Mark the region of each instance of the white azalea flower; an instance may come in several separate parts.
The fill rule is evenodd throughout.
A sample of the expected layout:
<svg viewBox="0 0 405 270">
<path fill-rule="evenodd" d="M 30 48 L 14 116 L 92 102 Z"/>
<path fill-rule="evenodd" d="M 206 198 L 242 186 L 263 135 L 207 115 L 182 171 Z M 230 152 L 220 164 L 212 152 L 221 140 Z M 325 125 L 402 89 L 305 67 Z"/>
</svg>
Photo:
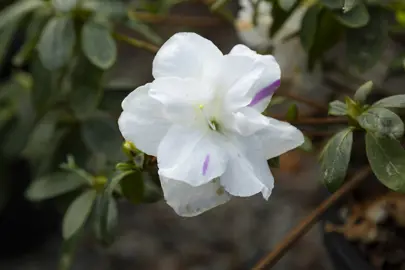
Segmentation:
<svg viewBox="0 0 405 270">
<path fill-rule="evenodd" d="M 280 69 L 274 58 L 269 55 L 259 55 L 242 44 L 235 46 L 229 54 L 225 55 L 210 41 L 194 33 L 178 33 L 169 39 L 160 49 L 153 62 L 153 71 L 154 81 L 138 88 L 128 95 L 122 103 L 123 111 L 118 121 L 120 130 L 126 140 L 133 142 L 138 148 L 146 153 L 157 157 L 160 177 L 165 198 L 168 204 L 181 216 L 194 216 L 229 200 L 231 196 L 250 196 L 261 192 L 266 200 L 270 196 L 274 181 L 266 160 L 277 156 L 302 144 L 304 140 L 301 132 L 290 124 L 266 117 L 260 114 L 266 107 L 280 82 Z"/>
</svg>

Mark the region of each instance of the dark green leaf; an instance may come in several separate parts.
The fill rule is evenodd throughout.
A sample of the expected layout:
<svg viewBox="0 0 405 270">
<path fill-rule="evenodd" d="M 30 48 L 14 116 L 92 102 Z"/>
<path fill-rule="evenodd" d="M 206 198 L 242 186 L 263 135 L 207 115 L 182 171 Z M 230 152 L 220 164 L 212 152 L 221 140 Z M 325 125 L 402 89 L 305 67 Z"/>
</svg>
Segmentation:
<svg viewBox="0 0 405 270">
<path fill-rule="evenodd" d="M 341 101 L 337 100 L 334 101 L 329 103 L 329 107 L 328 114 L 330 115 L 339 116 L 343 116 L 347 114 L 347 105 Z"/>
<path fill-rule="evenodd" d="M 95 153 L 101 153 L 105 155 L 108 159 L 112 161 L 116 161 L 120 160 L 123 155 L 121 149 L 121 145 L 123 141 L 118 128 L 117 122 L 113 118 L 106 114 L 102 113 L 98 113 L 86 119 L 82 124 L 81 132 L 83 140 L 86 144 L 89 149 L 90 149 Z"/>
<path fill-rule="evenodd" d="M 129 175 L 133 173 L 133 171 L 126 171 L 121 173 L 120 173 L 114 176 L 109 182 L 106 189 L 107 194 L 110 195 L 115 191 L 119 184 L 122 179 Z"/>
<path fill-rule="evenodd" d="M 94 190 L 89 190 L 84 192 L 78 197 L 77 197 L 69 207 L 66 212 L 63 220 L 63 224 L 62 231 L 64 239 L 70 239 L 85 223 L 90 214 L 95 200 L 98 193 Z"/>
<path fill-rule="evenodd" d="M 316 32 L 318 25 L 318 15 L 320 14 L 321 8 L 317 5 L 312 5 L 314 6 L 309 7 L 304 16 L 301 23 L 300 39 L 303 47 L 307 52 L 309 52 L 314 42 L 314 40 L 316 36 Z"/>
<path fill-rule="evenodd" d="M 278 0 L 278 3 L 279 5 L 283 10 L 288 12 L 292 7 L 296 4 L 297 0 Z"/>
<path fill-rule="evenodd" d="M 115 63 L 117 56 L 117 50 L 115 41 L 112 36 L 108 28 L 102 25 L 92 21 L 88 21 L 83 27 L 81 37 L 82 45 L 82 49 L 87 58 L 96 66 L 102 69 L 108 69 Z"/>
<path fill-rule="evenodd" d="M 362 72 L 374 66 L 377 61 L 381 58 L 388 36 L 388 22 L 385 11 L 379 8 L 369 8 L 371 18 L 369 23 L 365 26 L 357 29 L 348 29 L 346 33 L 346 50 L 347 58 L 351 65 L 352 65 Z"/>
<path fill-rule="evenodd" d="M 369 22 L 370 18 L 367 8 L 364 4 L 360 3 L 354 7 L 350 10 L 346 12 L 343 9 L 335 10 L 334 13 L 336 17 L 340 22 L 348 27 L 352 28 L 356 28 L 363 27 Z"/>
<path fill-rule="evenodd" d="M 45 27 L 40 39 L 37 47 L 41 61 L 46 68 L 50 70 L 58 69 L 64 66 L 68 63 L 72 56 L 73 51 L 76 40 L 76 36 L 73 22 L 71 18 L 67 16 L 61 17 L 55 17 L 50 20 Z"/>
<path fill-rule="evenodd" d="M 41 0 L 26 0 L 24 1 L 20 0 L 9 6 L 0 12 L 0 30 L 4 27 L 9 25 L 15 21 L 18 20 L 26 14 L 38 8 L 45 6 L 46 2 Z"/>
<path fill-rule="evenodd" d="M 269 166 L 272 168 L 279 168 L 280 166 L 280 157 L 276 157 L 272 158 L 267 161 Z"/>
<path fill-rule="evenodd" d="M 373 88 L 373 83 L 372 81 L 368 81 L 359 87 L 355 93 L 354 98 L 354 100 L 360 103 L 365 103 L 367 99 Z"/>
<path fill-rule="evenodd" d="M 325 146 L 321 153 L 320 159 L 321 163 L 321 171 L 322 169 L 324 183 L 328 190 L 332 192 L 336 191 L 340 187 L 344 181 L 348 167 L 350 159 L 351 152 L 353 140 L 353 133 L 351 128 L 347 128 L 333 136 L 328 142 Z"/>
<path fill-rule="evenodd" d="M 71 83 L 70 104 L 77 117 L 82 118 L 92 113 L 94 113 L 100 102 L 103 94 L 102 84 L 103 80 L 103 76 L 104 72 L 100 69 L 94 65 L 89 62 L 84 56 L 80 55 L 76 63 L 72 74 Z"/>
<path fill-rule="evenodd" d="M 393 108 L 405 108 L 405 95 L 394 95 L 380 100 L 373 104 L 372 106 L 374 107 Z"/>
<path fill-rule="evenodd" d="M 87 183 L 78 176 L 71 173 L 58 172 L 41 178 L 32 182 L 26 192 L 26 197 L 33 201 L 38 201 L 47 199 L 55 197 L 70 192 L 83 186 Z"/>
<path fill-rule="evenodd" d="M 386 136 L 394 138 L 399 138 L 403 136 L 404 132 L 404 125 L 400 117 L 388 109 L 375 107 L 376 108 L 371 108 L 365 112 L 360 115 L 357 119 L 360 126 L 368 131 L 380 136 Z"/>
<path fill-rule="evenodd" d="M 122 192 L 125 198 L 132 203 L 137 204 L 141 202 L 142 202 L 143 197 L 144 193 L 144 185 L 142 172 L 136 171 L 131 172 L 133 173 L 128 174 L 121 179 L 120 184 Z"/>
<path fill-rule="evenodd" d="M 4 27 L 4 29 L 0 30 L 0 72 L 2 69 L 2 65 L 3 67 L 4 61 L 3 60 L 9 50 L 11 42 L 12 42 L 14 35 L 14 34 L 17 29 L 18 25 L 17 23 L 13 23 L 8 26 L 9 27 Z"/>
<path fill-rule="evenodd" d="M 381 181 L 382 184 L 395 191 L 405 192 L 405 151 L 399 141 L 386 137 L 379 137 L 367 131 L 366 138 L 366 150 L 368 159 L 372 169 L 377 178 Z"/>
<path fill-rule="evenodd" d="M 97 202 L 95 230 L 96 235 L 99 240 L 108 245 L 112 243 L 115 235 L 115 231 L 118 223 L 118 211 L 117 204 L 114 198 L 106 193 L 102 195 L 104 196 L 100 196 Z"/>
<path fill-rule="evenodd" d="M 278 1 L 276 1 L 272 2 L 273 6 L 272 5 L 271 15 L 273 19 L 273 21 L 270 28 L 270 37 L 273 37 L 284 24 L 288 18 L 289 18 L 293 11 L 297 8 L 299 1 L 297 1 L 289 11 L 284 11 L 280 6 Z"/>
<path fill-rule="evenodd" d="M 286 114 L 286 119 L 289 123 L 290 122 L 297 120 L 298 116 L 298 108 L 296 104 L 294 103 L 295 104 L 291 104 Z"/>
<path fill-rule="evenodd" d="M 344 0 L 321 0 L 320 2 L 325 6 L 330 9 L 340 9 L 342 8 L 344 4 Z"/>
</svg>

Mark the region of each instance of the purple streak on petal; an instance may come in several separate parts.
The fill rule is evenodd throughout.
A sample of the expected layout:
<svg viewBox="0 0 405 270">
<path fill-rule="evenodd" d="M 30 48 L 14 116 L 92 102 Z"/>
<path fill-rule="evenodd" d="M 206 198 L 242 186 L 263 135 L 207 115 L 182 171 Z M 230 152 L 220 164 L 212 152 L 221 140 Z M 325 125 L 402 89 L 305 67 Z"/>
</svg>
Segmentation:
<svg viewBox="0 0 405 270">
<path fill-rule="evenodd" d="M 202 171 L 202 173 L 205 177 L 208 168 L 210 157 L 210 156 L 211 155 L 207 154 L 204 161 Z"/>
<path fill-rule="evenodd" d="M 276 90 L 280 85 L 280 80 L 277 80 L 268 86 L 262 89 L 254 96 L 252 100 L 248 106 L 253 106 L 255 105 L 265 98 L 271 96 Z"/>
</svg>

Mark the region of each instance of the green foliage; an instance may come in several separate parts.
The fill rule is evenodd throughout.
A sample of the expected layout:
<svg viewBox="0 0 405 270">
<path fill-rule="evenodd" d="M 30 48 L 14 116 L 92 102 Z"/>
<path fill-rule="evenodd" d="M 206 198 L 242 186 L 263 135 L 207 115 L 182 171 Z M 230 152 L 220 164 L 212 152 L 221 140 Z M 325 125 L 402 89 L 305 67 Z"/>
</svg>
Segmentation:
<svg viewBox="0 0 405 270">
<path fill-rule="evenodd" d="M 371 132 L 376 135 L 389 137 L 394 138 L 401 138 L 404 133 L 404 125 L 400 117 L 396 114 L 389 110 L 384 108 L 380 108 L 376 107 L 377 108 L 371 108 L 360 115 L 357 119 L 360 126 L 369 132 Z"/>
<path fill-rule="evenodd" d="M 334 101 L 329 103 L 329 107 L 328 112 L 329 115 L 339 116 L 343 116 L 347 114 L 348 107 L 346 103 L 343 102 L 338 100 L 336 100 Z"/>
<path fill-rule="evenodd" d="M 361 103 L 365 103 L 367 99 L 367 98 L 371 92 L 373 87 L 373 85 L 372 81 L 368 81 L 358 88 L 355 93 L 354 98 L 355 101 Z"/>
</svg>

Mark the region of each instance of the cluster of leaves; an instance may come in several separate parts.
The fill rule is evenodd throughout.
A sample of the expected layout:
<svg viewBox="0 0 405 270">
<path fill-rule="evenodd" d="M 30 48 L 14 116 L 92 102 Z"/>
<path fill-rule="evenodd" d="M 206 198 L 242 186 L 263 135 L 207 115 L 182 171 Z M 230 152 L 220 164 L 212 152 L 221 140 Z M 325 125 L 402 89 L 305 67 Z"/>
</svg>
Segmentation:
<svg viewBox="0 0 405 270">
<path fill-rule="evenodd" d="M 350 67 L 362 72 L 374 66 L 383 53 L 388 38 L 389 26 L 389 22 L 392 6 L 386 3 L 391 1 L 349 0 L 330 0 L 310 1 L 288 0 L 267 0 L 273 3 L 272 14 L 274 21 L 270 31 L 270 36 L 275 35 L 295 10 L 300 6 L 301 2 L 309 6 L 305 13 L 302 21 L 300 30 L 292 36 L 299 35 L 303 47 L 308 54 L 308 66 L 311 70 L 317 61 L 321 60 L 326 52 L 344 39 L 346 51 L 346 59 Z"/>
<path fill-rule="evenodd" d="M 365 132 L 365 144 L 367 157 L 370 165 L 374 173 L 381 183 L 393 190 L 402 192 L 405 191 L 405 150 L 402 145 L 404 137 L 404 124 L 400 116 L 405 106 L 405 95 L 397 95 L 388 97 L 380 100 L 370 105 L 366 103 L 367 97 L 370 93 L 372 89 L 372 82 L 367 82 L 358 89 L 353 98 L 346 97 L 345 102 L 337 100 L 330 103 L 329 114 L 337 116 L 346 116 L 348 119 L 349 126 L 332 137 L 325 146 L 320 156 L 321 165 L 324 181 L 329 190 L 334 191 L 340 187 L 344 181 L 350 161 L 353 142 L 353 132 L 358 131 Z"/>
</svg>

